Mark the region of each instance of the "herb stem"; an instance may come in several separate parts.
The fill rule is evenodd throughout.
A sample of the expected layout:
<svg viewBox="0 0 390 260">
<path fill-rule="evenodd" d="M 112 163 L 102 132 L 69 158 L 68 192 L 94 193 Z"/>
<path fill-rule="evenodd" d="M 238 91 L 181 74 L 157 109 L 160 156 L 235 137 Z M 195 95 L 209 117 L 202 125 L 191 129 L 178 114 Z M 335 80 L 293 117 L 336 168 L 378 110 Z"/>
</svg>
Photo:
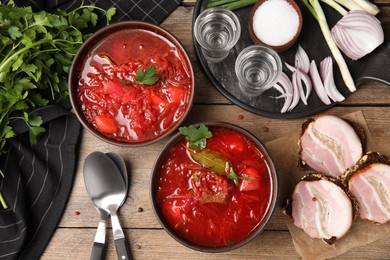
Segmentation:
<svg viewBox="0 0 390 260">
<path fill-rule="evenodd" d="M 3 196 L 1 190 L 0 193 L 0 202 L 5 210 L 6 208 L 7 210 L 8 206 Z"/>
<path fill-rule="evenodd" d="M 64 47 L 68 47 L 69 45 L 67 44 L 74 44 L 74 45 L 78 44 L 82 44 L 82 42 L 75 42 L 59 39 L 55 40 L 47 39 L 43 39 L 41 40 L 36 42 L 17 51 L 7 58 L 2 60 L 0 67 L 0 82 L 2 82 L 3 78 L 6 74 L 7 73 L 3 71 L 9 64 L 11 62 L 15 59 L 21 54 L 36 46 L 41 45 L 47 43 L 52 43 L 55 47 L 57 43 L 60 46 Z M 74 53 L 70 53 L 63 49 L 63 51 L 69 54 L 74 55 Z"/>
<path fill-rule="evenodd" d="M 4 70 L 9 64 L 11 62 L 16 58 L 22 53 L 26 51 L 27 51 L 33 47 L 46 43 L 52 41 L 49 39 L 43 39 L 41 40 L 36 42 L 17 51 L 7 58 L 3 59 L 0 66 L 0 73 L 4 73 L 5 76 L 6 72 L 4 72 Z M 0 76 L 0 82 L 2 82 L 2 76 Z"/>
<path fill-rule="evenodd" d="M 104 9 L 94 5 L 84 5 L 84 0 L 82 4 L 82 5 L 77 8 L 75 8 L 72 12 L 67 15 L 68 16 L 72 13 L 77 12 L 79 10 L 87 8 L 99 10 L 101 12 L 105 14 L 108 12 Z M 106 15 L 106 20 L 108 26 L 110 20 Z"/>
</svg>

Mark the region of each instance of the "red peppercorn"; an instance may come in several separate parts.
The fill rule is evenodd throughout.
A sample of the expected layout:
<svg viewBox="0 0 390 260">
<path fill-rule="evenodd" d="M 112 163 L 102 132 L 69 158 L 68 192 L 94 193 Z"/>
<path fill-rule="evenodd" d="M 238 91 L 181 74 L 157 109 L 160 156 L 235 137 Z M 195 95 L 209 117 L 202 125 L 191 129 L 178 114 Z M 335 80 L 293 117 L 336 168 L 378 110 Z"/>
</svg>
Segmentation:
<svg viewBox="0 0 390 260">
<path fill-rule="evenodd" d="M 80 215 L 80 212 L 79 211 L 75 211 L 74 214 L 75 215 Z"/>
<path fill-rule="evenodd" d="M 244 117 L 241 113 L 239 116 L 238 114 L 238 118 L 241 120 L 245 118 Z"/>
<path fill-rule="evenodd" d="M 317 199 L 314 197 L 312 199 L 313 202 L 316 202 Z"/>
</svg>

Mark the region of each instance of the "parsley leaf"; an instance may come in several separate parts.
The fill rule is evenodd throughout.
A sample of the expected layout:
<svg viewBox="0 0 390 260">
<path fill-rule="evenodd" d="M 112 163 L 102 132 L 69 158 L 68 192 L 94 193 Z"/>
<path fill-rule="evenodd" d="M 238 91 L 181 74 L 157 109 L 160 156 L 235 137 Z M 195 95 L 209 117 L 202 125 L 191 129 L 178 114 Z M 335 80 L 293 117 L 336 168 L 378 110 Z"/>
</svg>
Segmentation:
<svg viewBox="0 0 390 260">
<path fill-rule="evenodd" d="M 152 85 L 156 84 L 159 79 L 159 77 L 160 76 L 156 75 L 156 69 L 155 65 L 151 65 L 143 71 L 142 70 L 141 68 L 138 69 L 136 75 L 136 80 L 139 84 Z"/>
<path fill-rule="evenodd" d="M 212 134 L 204 124 L 201 124 L 198 129 L 192 125 L 191 125 L 187 127 L 180 127 L 179 129 L 180 133 L 181 133 L 185 136 L 186 140 L 189 140 L 189 147 L 192 148 L 196 148 L 203 149 L 206 147 L 207 143 L 206 139 L 212 137 L 213 135 Z"/>
</svg>

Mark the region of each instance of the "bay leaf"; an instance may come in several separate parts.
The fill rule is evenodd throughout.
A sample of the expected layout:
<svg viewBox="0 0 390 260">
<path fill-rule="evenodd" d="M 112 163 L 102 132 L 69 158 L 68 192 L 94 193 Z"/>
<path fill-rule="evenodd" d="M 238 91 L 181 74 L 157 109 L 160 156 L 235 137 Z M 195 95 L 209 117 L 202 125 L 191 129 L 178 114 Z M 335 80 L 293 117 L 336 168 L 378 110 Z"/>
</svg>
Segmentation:
<svg viewBox="0 0 390 260">
<path fill-rule="evenodd" d="M 187 148 L 192 158 L 198 163 L 202 166 L 209 169 L 218 174 L 225 176 L 230 179 L 234 181 L 235 185 L 238 185 L 238 177 L 234 171 L 231 163 L 225 156 L 218 152 L 207 148 L 200 150 L 195 150 Z"/>
</svg>

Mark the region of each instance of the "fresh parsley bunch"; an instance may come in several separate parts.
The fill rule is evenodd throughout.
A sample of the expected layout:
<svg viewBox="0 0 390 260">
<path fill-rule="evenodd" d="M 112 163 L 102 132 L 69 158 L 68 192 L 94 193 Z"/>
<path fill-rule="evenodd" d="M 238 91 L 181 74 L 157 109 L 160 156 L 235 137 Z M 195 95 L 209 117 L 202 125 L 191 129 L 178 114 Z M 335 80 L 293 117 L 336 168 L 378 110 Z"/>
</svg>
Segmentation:
<svg viewBox="0 0 390 260">
<path fill-rule="evenodd" d="M 15 133 L 10 123 L 14 120 L 23 120 L 30 129 L 30 143 L 36 143 L 38 136 L 46 130 L 41 126 L 42 120 L 40 115 L 28 113 L 33 108 L 47 105 L 58 94 L 64 97 L 68 95 L 68 73 L 74 56 L 88 35 L 84 35 L 81 30 L 97 24 L 98 16 L 95 12 L 97 10 L 104 14 L 108 24 L 117 9 L 111 8 L 107 10 L 91 5 L 83 5 L 70 12 L 59 10 L 57 14 L 49 13 L 44 11 L 33 12 L 31 7 L 16 7 L 12 0 L 6 5 L 0 4 L 0 155 L 7 152 L 6 143 L 7 139 L 14 137 Z M 8 207 L 0 191 L 0 202 L 4 208 Z M 4 176 L 0 169 L 0 175 Z"/>
<path fill-rule="evenodd" d="M 108 23 L 115 12 L 115 7 L 105 10 L 92 5 L 82 5 L 71 12 L 61 11 L 55 14 L 42 11 L 34 13 L 30 7 L 18 7 L 11 1 L 6 5 L 0 4 L 0 154 L 6 152 L 6 140 L 16 135 L 11 126 L 13 120 L 20 119 L 25 121 L 30 130 L 30 143 L 35 143 L 39 135 L 46 130 L 41 127 L 42 121 L 38 115 L 27 114 L 29 110 L 35 107 L 44 106 L 54 99 L 57 93 L 64 97 L 68 95 L 68 73 L 74 56 L 87 36 L 83 34 L 81 30 L 97 24 L 98 16 L 95 12 L 97 10 L 104 14 Z"/>
</svg>

